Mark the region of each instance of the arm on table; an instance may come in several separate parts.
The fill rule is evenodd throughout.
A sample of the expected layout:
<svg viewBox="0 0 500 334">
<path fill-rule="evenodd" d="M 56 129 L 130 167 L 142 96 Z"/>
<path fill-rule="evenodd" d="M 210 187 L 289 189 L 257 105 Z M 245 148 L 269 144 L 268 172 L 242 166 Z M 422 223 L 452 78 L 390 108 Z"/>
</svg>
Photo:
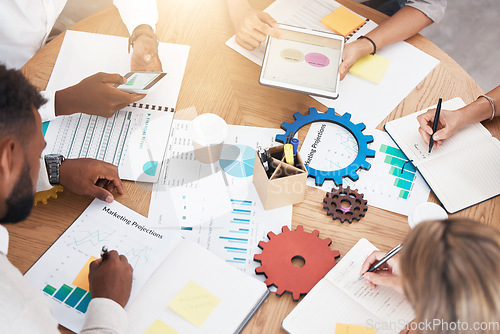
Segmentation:
<svg viewBox="0 0 500 334">
<path fill-rule="evenodd" d="M 484 97 L 479 97 L 475 101 L 468 105 L 457 110 L 441 110 L 437 130 L 433 136 L 434 142 L 434 147 L 441 145 L 443 141 L 452 135 L 462 127 L 468 124 L 476 123 L 490 119 L 493 114 L 493 109 L 489 100 Z M 418 116 L 417 118 L 420 125 L 419 130 L 420 134 L 426 143 L 428 144 L 433 133 L 432 128 L 436 109 L 431 109 L 428 111 Z M 497 87 L 485 94 L 493 100 L 494 108 L 496 112 L 494 116 L 497 117 L 500 113 L 500 86 Z"/>
</svg>

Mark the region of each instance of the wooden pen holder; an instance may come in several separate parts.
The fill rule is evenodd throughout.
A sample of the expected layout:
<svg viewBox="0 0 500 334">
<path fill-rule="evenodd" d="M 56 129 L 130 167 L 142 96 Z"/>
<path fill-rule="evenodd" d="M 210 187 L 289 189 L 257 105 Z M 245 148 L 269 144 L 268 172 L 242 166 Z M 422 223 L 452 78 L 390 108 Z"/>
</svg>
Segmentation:
<svg viewBox="0 0 500 334">
<path fill-rule="evenodd" d="M 267 210 L 303 202 L 305 194 L 306 182 L 308 173 L 298 152 L 295 157 L 295 165 L 291 165 L 285 162 L 285 158 L 283 154 L 283 145 L 269 148 L 272 158 L 272 166 L 269 167 L 273 169 L 270 178 L 263 167 L 256 150 L 253 177 L 253 182 L 258 193 L 265 210 Z M 281 160 L 276 158 L 281 156 Z"/>
</svg>

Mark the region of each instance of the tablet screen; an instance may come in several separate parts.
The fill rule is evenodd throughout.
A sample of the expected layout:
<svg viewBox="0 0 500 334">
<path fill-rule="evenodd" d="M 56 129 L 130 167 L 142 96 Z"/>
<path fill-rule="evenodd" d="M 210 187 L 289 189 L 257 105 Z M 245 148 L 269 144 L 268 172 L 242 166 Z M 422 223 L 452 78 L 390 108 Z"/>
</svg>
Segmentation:
<svg viewBox="0 0 500 334">
<path fill-rule="evenodd" d="M 125 88 L 133 90 L 138 90 L 143 89 L 150 83 L 160 75 L 161 75 L 161 73 L 141 72 L 138 72 L 134 73 L 128 78 L 126 83 L 118 87 L 121 88 Z"/>
<path fill-rule="evenodd" d="M 340 65 L 343 42 L 340 38 L 333 38 L 315 35 L 307 33 L 289 30 L 280 28 L 283 39 L 270 38 L 268 44 L 268 48 L 261 78 L 267 81 L 279 83 L 284 83 L 283 88 L 289 88 L 294 89 L 294 87 L 285 87 L 289 85 L 300 87 L 306 92 L 311 89 L 321 91 L 333 93 L 337 93 L 338 75 L 338 66 Z"/>
</svg>

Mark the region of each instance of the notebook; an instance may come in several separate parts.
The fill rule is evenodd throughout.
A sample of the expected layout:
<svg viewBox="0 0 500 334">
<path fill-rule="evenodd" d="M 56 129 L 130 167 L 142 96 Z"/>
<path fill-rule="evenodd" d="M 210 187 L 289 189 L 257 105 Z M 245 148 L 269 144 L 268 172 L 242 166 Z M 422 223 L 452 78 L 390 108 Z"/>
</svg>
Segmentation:
<svg viewBox="0 0 500 334">
<path fill-rule="evenodd" d="M 129 333 L 138 333 L 153 332 L 152 329 L 165 328 L 165 332 L 180 333 L 240 333 L 245 326 L 270 293 L 264 283 L 237 269 L 193 241 L 180 239 L 169 254 L 148 281 L 137 297 L 126 306 L 129 319 Z"/>
<path fill-rule="evenodd" d="M 117 202 L 108 203 L 95 199 L 89 206 L 25 274 L 26 281 L 47 299 L 58 322 L 72 331 L 81 332 L 88 306 L 91 300 L 88 280 L 89 264 L 99 257 L 103 246 L 123 254 L 134 269 L 131 296 L 125 308 L 128 314 L 130 333 L 142 333 L 169 328 L 175 333 L 237 333 L 243 328 L 270 292 L 264 283 L 240 271 L 196 243 L 182 238 L 177 232 L 160 228 L 152 221 Z"/>
<path fill-rule="evenodd" d="M 389 288 L 379 286 L 372 290 L 363 280 L 358 280 L 363 262 L 377 248 L 364 238 L 359 240 L 356 244 L 337 264 L 327 275 L 316 284 L 313 288 L 282 322 L 282 328 L 289 333 L 298 334 L 308 334 L 312 333 L 319 334 L 335 334 L 337 328 L 344 326 L 338 324 L 362 326 L 369 330 L 374 328 L 376 334 L 398 334 L 401 329 L 414 318 L 413 310 L 403 295 Z"/>
<path fill-rule="evenodd" d="M 173 120 L 174 114 L 173 110 L 163 107 L 138 104 L 134 104 L 116 112 L 112 117 L 108 118 L 84 114 L 78 114 L 56 118 L 44 126 L 44 137 L 47 143 L 43 154 L 58 153 L 67 158 L 92 158 L 105 161 L 118 167 L 120 178 L 126 180 L 155 183 L 158 179 L 161 165 L 168 141 L 168 137 Z"/>
<path fill-rule="evenodd" d="M 419 171 L 447 212 L 454 213 L 499 195 L 500 189 L 500 141 L 491 135 L 489 131 L 480 123 L 471 124 L 462 128 L 451 137 L 444 141 L 441 147 L 433 148 L 429 155 L 427 146 L 418 132 L 419 125 L 416 117 L 435 106 L 426 109 L 387 123 L 384 128 L 403 152 L 412 162 Z M 454 110 L 466 105 L 461 98 L 456 98 L 442 103 L 442 109 Z"/>
<path fill-rule="evenodd" d="M 363 18 L 359 16 L 345 7 L 344 6 L 340 6 L 333 11 L 322 19 L 321 18 L 321 23 L 326 26 L 334 32 L 343 36 L 347 38 L 364 25 L 368 21 Z"/>
</svg>

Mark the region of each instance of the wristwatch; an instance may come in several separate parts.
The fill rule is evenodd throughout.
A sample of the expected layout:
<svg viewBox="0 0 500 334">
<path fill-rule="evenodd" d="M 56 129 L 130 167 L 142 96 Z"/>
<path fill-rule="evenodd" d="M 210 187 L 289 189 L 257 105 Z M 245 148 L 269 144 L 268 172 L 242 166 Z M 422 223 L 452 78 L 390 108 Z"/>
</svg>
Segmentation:
<svg viewBox="0 0 500 334">
<path fill-rule="evenodd" d="M 64 156 L 60 154 L 49 154 L 44 156 L 47 171 L 49 179 L 49 183 L 52 185 L 59 185 L 60 177 L 60 167 L 61 163 L 65 160 Z"/>
</svg>

